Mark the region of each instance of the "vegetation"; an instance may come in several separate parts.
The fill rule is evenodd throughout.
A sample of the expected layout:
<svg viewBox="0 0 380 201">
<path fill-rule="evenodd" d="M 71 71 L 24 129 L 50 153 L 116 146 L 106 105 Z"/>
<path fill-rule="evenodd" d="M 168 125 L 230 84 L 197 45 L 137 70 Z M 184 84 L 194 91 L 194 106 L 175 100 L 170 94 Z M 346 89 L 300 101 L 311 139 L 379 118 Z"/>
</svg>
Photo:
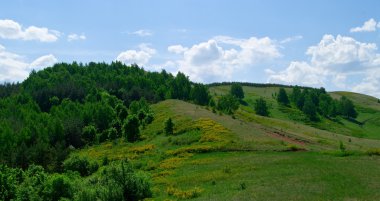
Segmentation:
<svg viewBox="0 0 380 201">
<path fill-rule="evenodd" d="M 255 103 L 255 107 L 254 107 L 256 114 L 263 116 L 269 116 L 269 112 L 267 104 L 265 100 L 261 97 L 262 98 L 257 99 Z"/>
<path fill-rule="evenodd" d="M 243 99 L 244 98 L 244 94 L 243 89 L 241 85 L 237 83 L 235 83 L 231 85 L 231 95 L 239 99 Z"/>
<path fill-rule="evenodd" d="M 0 85 L 0 200 L 142 200 L 151 198 L 155 200 L 181 200 L 185 199 L 206 200 L 245 200 L 249 199 L 268 200 L 339 200 L 343 199 L 364 200 L 374 200 L 380 196 L 376 182 L 379 178 L 379 157 L 380 107 L 376 98 L 345 92 L 328 93 L 322 88 L 318 89 L 295 86 L 250 84 L 246 83 L 228 83 L 205 85 L 190 82 L 186 75 L 179 73 L 175 76 L 165 72 L 148 72 L 136 65 L 128 66 L 115 62 L 110 64 L 100 63 L 79 64 L 75 63 L 69 64 L 62 63 L 38 72 L 32 72 L 27 80 L 21 83 Z M 365 174 L 356 170 L 367 169 Z"/>
</svg>

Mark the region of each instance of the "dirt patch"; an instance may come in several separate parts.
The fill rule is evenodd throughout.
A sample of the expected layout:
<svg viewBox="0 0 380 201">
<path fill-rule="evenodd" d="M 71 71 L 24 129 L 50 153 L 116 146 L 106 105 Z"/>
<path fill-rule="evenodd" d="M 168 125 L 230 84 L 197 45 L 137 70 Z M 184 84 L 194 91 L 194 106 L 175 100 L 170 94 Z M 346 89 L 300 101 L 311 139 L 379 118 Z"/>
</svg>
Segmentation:
<svg viewBox="0 0 380 201">
<path fill-rule="evenodd" d="M 268 132 L 267 134 L 272 137 L 283 141 L 286 142 L 295 144 L 303 146 L 307 143 L 308 143 L 307 141 L 300 139 L 289 136 L 282 132 L 278 131 L 274 131 L 272 132 Z"/>
</svg>

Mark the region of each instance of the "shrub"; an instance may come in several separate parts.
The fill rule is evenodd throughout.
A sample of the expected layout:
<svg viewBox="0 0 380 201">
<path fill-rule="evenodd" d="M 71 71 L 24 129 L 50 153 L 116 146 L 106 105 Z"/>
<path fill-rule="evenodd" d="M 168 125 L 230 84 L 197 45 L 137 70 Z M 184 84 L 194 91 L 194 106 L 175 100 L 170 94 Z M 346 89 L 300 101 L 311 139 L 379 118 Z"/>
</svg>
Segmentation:
<svg viewBox="0 0 380 201">
<path fill-rule="evenodd" d="M 103 170 L 100 177 L 100 182 L 102 185 L 101 197 L 105 200 L 141 200 L 152 196 L 151 187 L 149 180 L 145 175 L 134 172 L 131 165 L 128 163 L 123 162 L 119 163 L 112 163 Z"/>
<path fill-rule="evenodd" d="M 125 135 L 127 141 L 129 142 L 133 142 L 137 141 L 140 137 L 139 122 L 139 120 L 136 115 L 130 115 L 127 119 L 123 126 L 124 135 Z"/>
<path fill-rule="evenodd" d="M 44 189 L 44 200 L 48 200 L 57 201 L 62 199 L 60 198 L 64 198 L 71 199 L 73 196 L 73 188 L 69 178 L 63 175 L 54 175 L 49 178 L 45 184 Z"/>
<path fill-rule="evenodd" d="M 164 131 L 166 135 L 173 135 L 174 125 L 174 124 L 171 118 L 169 118 L 165 121 L 164 126 Z"/>
<path fill-rule="evenodd" d="M 68 171 L 75 171 L 79 172 L 81 176 L 86 176 L 90 175 L 98 169 L 98 164 L 95 162 L 90 162 L 88 158 L 84 157 L 74 156 L 64 161 L 63 165 L 65 170 Z"/>
</svg>

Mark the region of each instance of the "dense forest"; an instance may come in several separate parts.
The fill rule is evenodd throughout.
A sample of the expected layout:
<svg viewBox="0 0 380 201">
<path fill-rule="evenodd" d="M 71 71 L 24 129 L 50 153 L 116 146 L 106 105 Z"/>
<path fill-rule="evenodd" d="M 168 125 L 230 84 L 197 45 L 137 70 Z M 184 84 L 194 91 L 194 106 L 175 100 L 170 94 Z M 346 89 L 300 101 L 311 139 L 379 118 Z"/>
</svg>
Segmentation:
<svg viewBox="0 0 380 201">
<path fill-rule="evenodd" d="M 127 66 L 119 62 L 82 64 L 74 62 L 70 64 L 60 63 L 38 72 L 32 71 L 27 79 L 21 83 L 0 85 L 0 200 L 59 200 L 63 198 L 81 200 L 136 200 L 151 196 L 149 181 L 146 176 L 135 173 L 128 161 L 109 162 L 105 158 L 102 164 L 83 158 L 68 158 L 70 151 L 120 138 L 131 143 L 140 140 L 140 131 L 153 121 L 155 117 L 150 105 L 166 99 L 177 99 L 212 108 L 222 113 L 233 114 L 244 101 L 244 93 L 242 86 L 248 83 L 232 83 L 230 93 L 212 98 L 206 85 L 191 82 L 187 76 L 180 72 L 175 76 L 163 70 L 159 72 L 149 72 L 135 65 Z M 295 86 L 290 96 L 282 87 L 274 97 L 286 107 L 295 107 L 301 110 L 313 121 L 318 121 L 318 115 L 330 118 L 340 115 L 350 119 L 355 118 L 357 114 L 351 101 L 344 97 L 340 100 L 334 100 L 322 89 L 302 88 Z M 256 100 L 255 109 L 258 115 L 268 116 L 270 112 L 263 98 Z M 97 174 L 86 188 L 81 185 L 81 177 L 90 175 L 99 169 L 99 166 L 105 166 L 101 174 Z M 169 118 L 165 125 L 165 133 L 169 134 L 173 132 L 173 124 Z"/>
</svg>

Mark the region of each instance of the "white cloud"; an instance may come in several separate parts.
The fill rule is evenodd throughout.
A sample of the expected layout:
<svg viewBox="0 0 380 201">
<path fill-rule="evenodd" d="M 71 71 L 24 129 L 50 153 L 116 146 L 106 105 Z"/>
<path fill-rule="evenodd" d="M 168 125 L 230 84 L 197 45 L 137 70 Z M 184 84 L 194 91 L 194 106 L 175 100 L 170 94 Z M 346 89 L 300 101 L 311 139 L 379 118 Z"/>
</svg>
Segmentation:
<svg viewBox="0 0 380 201">
<path fill-rule="evenodd" d="M 376 54 L 377 48 L 376 44 L 372 43 L 363 43 L 355 40 L 354 38 L 341 36 L 339 34 L 336 38 L 331 35 L 324 35 L 322 39 L 318 45 L 309 47 L 306 54 L 311 56 L 311 61 L 312 65 L 320 67 L 329 68 L 332 70 L 343 70 L 347 71 L 358 70 L 362 70 L 363 66 L 368 67 L 372 66 L 377 59 L 379 59 L 379 55 Z"/>
<path fill-rule="evenodd" d="M 67 39 L 69 42 L 77 40 L 86 40 L 86 36 L 82 33 L 81 35 L 77 34 L 72 34 L 68 35 Z"/>
<path fill-rule="evenodd" d="M 51 65 L 57 62 L 57 59 L 52 55 L 48 55 L 40 57 L 30 63 L 26 62 L 24 57 L 21 56 L 14 53 L 8 52 L 4 47 L 0 45 L 0 82 L 9 81 L 21 81 L 25 79 L 29 74 L 29 73 L 32 68 L 36 69 L 40 69 Z"/>
<path fill-rule="evenodd" d="M 343 90 L 352 90 L 363 93 L 379 96 L 380 92 L 380 64 L 380 54 L 378 53 L 376 44 L 372 43 L 362 43 L 350 37 L 325 35 L 317 45 L 312 46 L 307 49 L 306 54 L 310 56 L 310 61 L 294 61 L 290 63 L 288 67 L 284 70 L 276 72 L 270 69 L 265 71 L 268 75 L 268 82 L 277 82 L 289 84 L 298 84 L 317 87 L 324 86 L 334 86 Z M 352 84 L 353 76 L 357 79 L 364 75 L 366 75 L 359 84 Z"/>
<path fill-rule="evenodd" d="M 302 62 L 294 61 L 296 62 L 291 62 L 289 66 L 284 70 L 277 73 L 272 70 L 268 69 L 266 71 L 269 75 L 268 82 L 272 83 L 276 83 L 281 82 L 279 83 L 294 84 L 312 86 L 319 86 L 324 85 L 325 81 L 325 75 L 327 75 L 327 72 L 322 69 L 318 68 L 316 68 L 312 66 L 306 62 Z"/>
<path fill-rule="evenodd" d="M 376 24 L 377 24 L 375 20 L 372 18 L 367 21 L 360 27 L 351 28 L 350 31 L 351 32 L 372 32 L 376 31 Z"/>
<path fill-rule="evenodd" d="M 148 63 L 150 59 L 156 52 L 156 50 L 149 47 L 150 46 L 146 44 L 143 44 L 139 45 L 139 51 L 135 50 L 129 50 L 122 52 L 117 56 L 116 60 L 119 61 L 120 61 L 126 64 L 131 64 L 135 63 L 140 66 L 142 66 Z"/>
<path fill-rule="evenodd" d="M 30 26 L 25 29 L 18 23 L 12 20 L 6 19 L 4 20 L 0 20 L 0 38 L 9 39 L 35 40 L 43 42 L 53 42 L 57 40 L 61 33 L 55 30 L 49 30 L 48 28 L 42 27 Z"/>
<path fill-rule="evenodd" d="M 282 44 L 283 44 L 299 40 L 303 39 L 303 36 L 301 35 L 298 35 L 290 37 L 284 39 L 279 42 Z"/>
<path fill-rule="evenodd" d="M 181 54 L 188 50 L 188 48 L 184 47 L 181 45 L 171 45 L 173 46 L 169 46 L 168 49 L 169 52 L 177 54 Z"/>
<path fill-rule="evenodd" d="M 136 35 L 141 37 L 152 36 L 153 34 L 153 32 L 149 30 L 141 29 L 142 30 L 138 30 L 130 33 L 128 34 Z"/>
<path fill-rule="evenodd" d="M 57 59 L 54 55 L 50 54 L 48 55 L 42 56 L 33 61 L 30 65 L 30 67 L 37 70 L 38 69 L 40 69 L 51 66 L 56 63 L 57 63 L 58 60 Z"/>
<path fill-rule="evenodd" d="M 259 63 L 277 58 L 282 56 L 279 51 L 276 42 L 267 37 L 261 38 L 252 37 L 247 39 L 239 39 L 226 36 L 217 36 L 207 41 L 196 44 L 189 48 L 179 45 L 169 46 L 167 51 L 179 54 L 183 54 L 182 58 L 173 62 L 179 66 L 178 70 L 185 73 L 194 81 L 219 81 L 229 79 L 231 79 L 232 75 L 239 69 L 245 69 L 253 67 Z"/>
</svg>

